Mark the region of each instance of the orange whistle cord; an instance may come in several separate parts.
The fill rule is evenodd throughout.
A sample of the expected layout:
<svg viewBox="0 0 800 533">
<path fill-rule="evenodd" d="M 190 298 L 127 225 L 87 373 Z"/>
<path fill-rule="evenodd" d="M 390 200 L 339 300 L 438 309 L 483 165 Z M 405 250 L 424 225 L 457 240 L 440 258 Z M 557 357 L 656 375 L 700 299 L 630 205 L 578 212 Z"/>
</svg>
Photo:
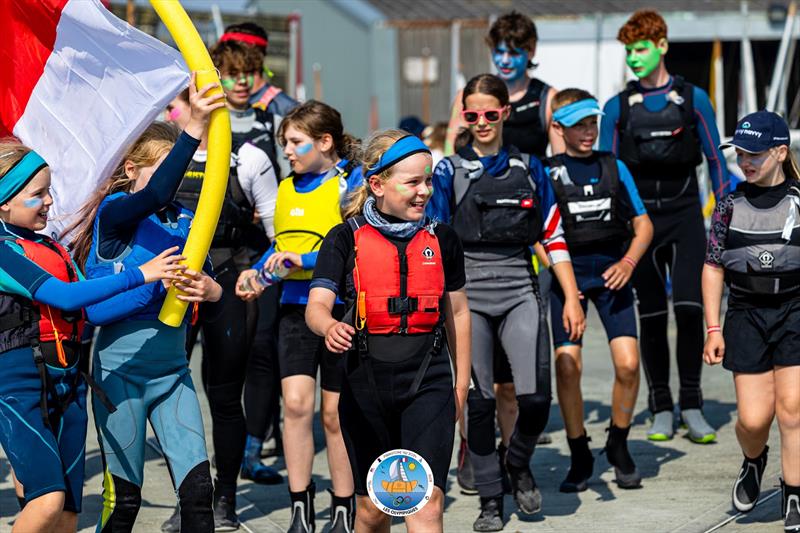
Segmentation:
<svg viewBox="0 0 800 533">
<path fill-rule="evenodd" d="M 50 307 L 48 304 L 46 307 L 53 330 L 55 339 L 56 346 L 56 350 L 59 363 L 65 368 L 68 366 L 67 358 L 65 353 L 60 335 L 58 331 L 55 323 L 52 316 L 52 312 Z"/>
<path fill-rule="evenodd" d="M 193 326 L 197 323 L 199 316 L 199 304 L 198 302 L 194 302 L 193 304 L 190 324 Z"/>
<path fill-rule="evenodd" d="M 360 290 L 360 276 L 358 268 L 358 262 L 356 259 L 354 267 L 354 284 L 357 297 L 357 318 L 355 326 L 357 330 L 363 330 L 366 323 L 366 301 L 365 303 L 366 293 Z M 357 260 L 358 250 L 357 245 L 354 249 Z"/>
</svg>

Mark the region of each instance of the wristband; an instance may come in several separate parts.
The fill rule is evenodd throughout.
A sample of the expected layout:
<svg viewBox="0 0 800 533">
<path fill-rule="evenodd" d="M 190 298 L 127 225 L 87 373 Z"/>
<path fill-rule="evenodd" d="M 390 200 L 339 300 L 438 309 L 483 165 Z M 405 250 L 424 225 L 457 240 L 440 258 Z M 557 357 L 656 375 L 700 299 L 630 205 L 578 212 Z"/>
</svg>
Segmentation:
<svg viewBox="0 0 800 533">
<path fill-rule="evenodd" d="M 717 325 L 713 326 L 711 326 L 707 327 L 706 333 L 707 335 L 712 333 L 715 332 L 721 332 L 721 326 Z"/>
<path fill-rule="evenodd" d="M 627 256 L 623 256 L 622 261 L 624 261 L 634 268 L 636 268 L 637 264 L 637 262 L 631 258 Z"/>
</svg>

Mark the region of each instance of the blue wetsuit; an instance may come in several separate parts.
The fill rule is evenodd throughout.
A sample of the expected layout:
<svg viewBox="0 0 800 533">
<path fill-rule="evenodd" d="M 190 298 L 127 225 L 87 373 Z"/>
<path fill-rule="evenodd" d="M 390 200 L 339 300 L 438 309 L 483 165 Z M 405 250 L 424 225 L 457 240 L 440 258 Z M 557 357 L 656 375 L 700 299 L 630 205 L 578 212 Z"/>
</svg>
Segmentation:
<svg viewBox="0 0 800 533">
<path fill-rule="evenodd" d="M 56 490 L 65 492 L 64 510 L 79 513 L 81 509 L 87 417 L 86 406 L 86 385 L 80 374 L 78 360 L 68 367 L 45 365 L 54 388 L 47 392 L 49 427 L 45 425 L 40 403 L 43 384 L 33 356 L 29 338 L 20 338 L 19 327 L 15 330 L 0 332 L 0 407 L 0 442 L 17 477 L 24 486 L 26 502 Z M 72 266 L 80 281 L 69 283 L 56 278 L 25 256 L 23 248 L 16 240 L 42 242 L 44 237 L 29 230 L 0 222 L 0 298 L 3 302 L 0 319 L 14 309 L 7 305 L 14 297 L 43 303 L 55 309 L 74 311 L 129 289 L 134 289 L 145 282 L 140 269 L 131 269 L 121 274 L 85 281 L 74 262 Z M 61 405 L 60 413 L 55 413 L 55 405 Z"/>
<path fill-rule="evenodd" d="M 154 282 L 87 308 L 90 321 L 101 325 L 94 349 L 93 374 L 118 410 L 112 414 L 95 400 L 93 408 L 106 471 L 104 479 L 104 508 L 98 524 L 98 531 L 130 531 L 141 503 L 147 420 L 151 424 L 168 465 L 174 486 L 181 500 L 181 516 L 184 527 L 192 531 L 213 531 L 211 507 L 211 482 L 200 409 L 186 358 L 185 347 L 188 313 L 183 326 L 175 328 L 162 324 L 157 317 L 167 291 L 161 282 Z M 193 215 L 172 200 L 199 141 L 183 133 L 145 187 L 136 193 L 113 193 L 101 203 L 94 224 L 93 240 L 86 266 L 86 275 L 91 277 L 114 271 L 124 271 L 174 245 L 184 246 Z"/>
<path fill-rule="evenodd" d="M 581 304 L 586 314 L 589 299 L 594 303 L 607 334 L 608 340 L 623 336 L 637 337 L 637 330 L 633 291 L 630 283 L 617 290 L 606 289 L 602 274 L 607 268 L 620 261 L 624 254 L 623 242 L 604 242 L 578 247 L 571 243 L 568 233 L 566 238 L 578 287 L 584 297 Z M 647 214 L 632 177 L 625 164 L 617 160 L 616 164 L 620 186 L 617 196 L 616 213 L 618 219 L 627 222 L 638 216 Z M 562 160 L 572 182 L 579 187 L 598 184 L 601 179 L 601 167 L 596 152 L 589 157 L 579 158 L 562 155 Z M 551 326 L 554 346 L 581 344 L 582 338 L 572 343 L 562 324 L 562 319 L 565 297 L 557 280 L 550 295 Z M 549 174 L 551 169 L 545 165 L 545 172 Z"/>
<path fill-rule="evenodd" d="M 632 170 L 634 180 L 654 226 L 654 237 L 649 249 L 641 259 L 634 273 L 633 282 L 636 290 L 640 322 L 641 352 L 650 388 L 649 405 L 653 413 L 674 409 L 669 384 L 669 345 L 667 340 L 668 288 L 665 280 L 671 279 L 671 293 L 678 333 L 676 349 L 680 379 L 680 405 L 682 409 L 699 408 L 702 404 L 700 380 L 702 366 L 703 326 L 701 287 L 701 274 L 706 246 L 704 226 L 696 176 L 693 169 L 682 171 L 680 175 L 661 170 L 670 166 L 654 164 L 644 171 Z M 720 141 L 709 96 L 700 88 L 692 87 L 694 122 L 693 126 L 707 160 L 714 193 L 718 199 L 724 197 L 730 187 L 729 174 L 718 146 Z M 600 150 L 611 152 L 620 157 L 621 136 L 625 134 L 619 124 L 621 93 L 606 102 L 600 130 Z M 670 104 L 674 81 L 672 77 L 665 86 L 651 89 L 635 86 L 642 96 L 644 109 L 657 113 Z"/>
</svg>

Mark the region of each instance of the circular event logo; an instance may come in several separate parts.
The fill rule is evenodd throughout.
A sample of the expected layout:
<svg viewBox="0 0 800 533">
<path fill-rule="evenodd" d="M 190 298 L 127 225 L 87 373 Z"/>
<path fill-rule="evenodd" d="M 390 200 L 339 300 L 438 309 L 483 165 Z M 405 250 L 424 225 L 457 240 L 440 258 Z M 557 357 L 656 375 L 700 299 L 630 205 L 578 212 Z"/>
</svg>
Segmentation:
<svg viewBox="0 0 800 533">
<path fill-rule="evenodd" d="M 432 472 L 424 458 L 414 452 L 403 449 L 396 449 L 384 453 L 373 462 L 367 476 L 367 489 L 371 500 L 381 511 L 392 516 L 406 516 L 414 514 L 426 505 L 430 499 L 434 485 Z"/>
</svg>

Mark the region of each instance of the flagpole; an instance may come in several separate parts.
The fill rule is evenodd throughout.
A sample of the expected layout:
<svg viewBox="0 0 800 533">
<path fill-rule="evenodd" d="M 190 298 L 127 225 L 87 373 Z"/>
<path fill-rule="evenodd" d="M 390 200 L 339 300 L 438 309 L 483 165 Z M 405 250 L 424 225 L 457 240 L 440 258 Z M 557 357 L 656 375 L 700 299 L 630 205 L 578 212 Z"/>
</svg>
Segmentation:
<svg viewBox="0 0 800 533">
<path fill-rule="evenodd" d="M 218 221 L 227 187 L 227 183 L 230 166 L 231 138 L 229 111 L 223 107 L 212 112 L 208 132 L 208 152 L 204 178 L 196 212 L 183 254 L 187 258 L 185 262 L 188 268 L 198 272 L 202 270 Z M 177 44 L 190 70 L 198 72 L 196 81 L 198 88 L 213 82 L 220 84 L 218 75 L 204 43 L 181 4 L 175 0 L 150 0 L 153 7 Z M 178 328 L 181 324 L 189 303 L 177 299 L 178 290 L 171 286 L 159 315 L 159 320 L 168 325 Z M 222 92 L 220 87 L 208 94 Z"/>
</svg>

